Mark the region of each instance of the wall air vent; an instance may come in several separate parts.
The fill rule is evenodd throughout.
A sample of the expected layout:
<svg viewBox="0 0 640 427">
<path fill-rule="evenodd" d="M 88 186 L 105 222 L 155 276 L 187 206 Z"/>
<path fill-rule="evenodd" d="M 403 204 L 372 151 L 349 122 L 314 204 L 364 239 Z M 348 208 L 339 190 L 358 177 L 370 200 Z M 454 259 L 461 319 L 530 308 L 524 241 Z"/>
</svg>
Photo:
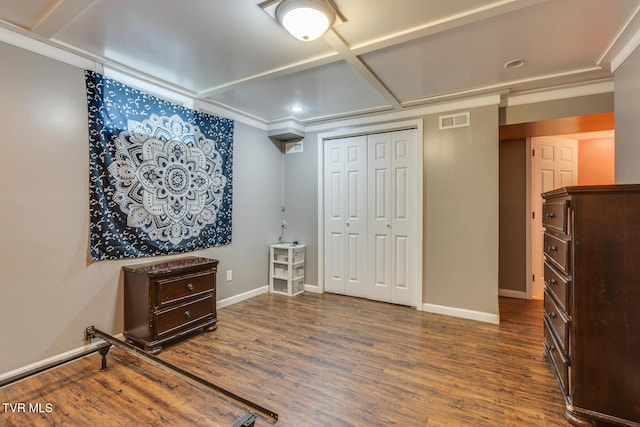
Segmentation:
<svg viewBox="0 0 640 427">
<path fill-rule="evenodd" d="M 464 113 L 459 113 L 447 115 L 439 116 L 439 128 L 440 130 L 456 128 L 462 127 L 466 127 L 470 126 L 470 112 L 462 112 Z"/>
</svg>

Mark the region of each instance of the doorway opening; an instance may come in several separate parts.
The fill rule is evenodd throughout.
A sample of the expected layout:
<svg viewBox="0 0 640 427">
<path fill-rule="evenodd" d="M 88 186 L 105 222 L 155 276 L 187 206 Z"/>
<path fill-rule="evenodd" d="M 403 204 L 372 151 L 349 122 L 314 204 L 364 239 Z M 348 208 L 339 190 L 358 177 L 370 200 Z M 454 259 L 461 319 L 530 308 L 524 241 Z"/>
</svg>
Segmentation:
<svg viewBox="0 0 640 427">
<path fill-rule="evenodd" d="M 605 185 L 614 183 L 615 146 L 613 112 L 593 115 L 504 126 L 500 126 L 500 212 L 499 295 L 525 299 L 542 298 L 543 283 L 540 215 L 541 200 L 540 193 L 559 187 L 574 185 Z M 574 164 L 575 174 L 562 164 L 569 160 Z M 575 146 L 574 152 L 565 147 L 567 143 Z M 559 139 L 560 149 L 553 148 Z"/>
</svg>

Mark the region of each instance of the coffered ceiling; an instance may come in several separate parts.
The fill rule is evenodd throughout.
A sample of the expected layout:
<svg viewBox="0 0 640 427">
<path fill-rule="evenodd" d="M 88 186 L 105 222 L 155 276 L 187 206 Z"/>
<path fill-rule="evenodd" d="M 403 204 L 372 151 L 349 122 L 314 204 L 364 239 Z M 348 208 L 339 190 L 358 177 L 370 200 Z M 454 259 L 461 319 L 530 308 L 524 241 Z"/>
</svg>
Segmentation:
<svg viewBox="0 0 640 427">
<path fill-rule="evenodd" d="M 611 64 L 637 32 L 639 0 L 332 0 L 344 19 L 316 41 L 302 42 L 291 37 L 261 6 L 261 0 L 0 0 L 0 25 L 5 29 L 50 44 L 97 62 L 108 68 L 150 81 L 268 125 L 292 119 L 306 125 L 385 111 L 398 111 L 443 101 L 487 93 L 516 94 L 545 88 L 608 81 L 612 78 Z M 507 62 L 521 58 L 525 64 L 519 68 L 504 68 Z M 291 105 L 301 105 L 305 111 L 295 113 L 290 110 Z"/>
</svg>

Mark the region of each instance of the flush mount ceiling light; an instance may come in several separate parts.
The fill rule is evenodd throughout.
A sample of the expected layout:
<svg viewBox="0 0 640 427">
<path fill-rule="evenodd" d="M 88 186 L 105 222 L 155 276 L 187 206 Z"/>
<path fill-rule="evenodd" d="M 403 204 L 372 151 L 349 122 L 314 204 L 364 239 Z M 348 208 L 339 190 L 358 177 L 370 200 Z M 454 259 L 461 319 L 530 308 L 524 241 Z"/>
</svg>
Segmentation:
<svg viewBox="0 0 640 427">
<path fill-rule="evenodd" d="M 331 5 L 324 0 L 284 0 L 277 6 L 276 13 L 276 17 L 279 23 L 295 38 L 304 41 L 310 41 L 319 38 L 333 23 L 335 19 L 335 13 Z"/>
<path fill-rule="evenodd" d="M 304 107 L 300 105 L 294 105 L 290 107 L 289 106 L 290 111 L 294 112 L 295 113 L 299 113 L 304 111 Z"/>
</svg>

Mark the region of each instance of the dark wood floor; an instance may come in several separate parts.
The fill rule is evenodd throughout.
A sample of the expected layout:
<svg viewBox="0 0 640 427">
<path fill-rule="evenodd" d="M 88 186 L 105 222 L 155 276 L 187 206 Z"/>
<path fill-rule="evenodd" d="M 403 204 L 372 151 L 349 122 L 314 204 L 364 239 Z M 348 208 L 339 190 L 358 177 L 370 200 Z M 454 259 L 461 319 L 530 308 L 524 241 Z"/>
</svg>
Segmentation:
<svg viewBox="0 0 640 427">
<path fill-rule="evenodd" d="M 263 295 L 220 310 L 218 331 L 201 334 L 167 348 L 158 356 L 278 413 L 278 426 L 569 426 L 562 416 L 563 402 L 550 369 L 542 355 L 542 302 L 500 298 L 501 326 L 416 311 L 410 308 L 329 294 L 319 295 L 307 293 L 294 297 Z M 109 353 L 109 371 L 99 372 L 99 355 L 95 354 L 15 384 L 0 390 L 0 401 L 50 404 L 51 412 L 25 413 L 7 411 L 0 407 L 0 425 L 196 425 L 229 426 L 245 413 L 116 349 Z M 267 421 L 258 419 L 255 426 L 268 427 Z"/>
</svg>

